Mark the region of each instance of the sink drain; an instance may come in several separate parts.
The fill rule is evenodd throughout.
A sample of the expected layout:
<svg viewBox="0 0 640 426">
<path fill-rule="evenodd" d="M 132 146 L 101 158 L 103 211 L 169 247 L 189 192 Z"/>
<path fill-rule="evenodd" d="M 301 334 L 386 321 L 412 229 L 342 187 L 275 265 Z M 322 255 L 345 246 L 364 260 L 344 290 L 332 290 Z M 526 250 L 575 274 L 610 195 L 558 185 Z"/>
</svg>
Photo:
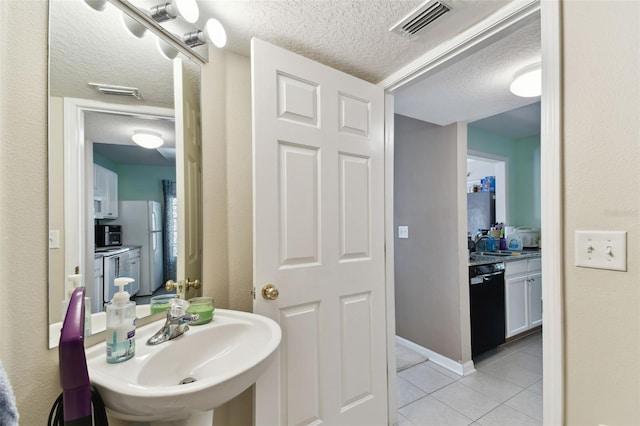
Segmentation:
<svg viewBox="0 0 640 426">
<path fill-rule="evenodd" d="M 196 379 L 192 377 L 187 377 L 179 382 L 180 385 L 196 382 L 197 379 Z"/>
</svg>

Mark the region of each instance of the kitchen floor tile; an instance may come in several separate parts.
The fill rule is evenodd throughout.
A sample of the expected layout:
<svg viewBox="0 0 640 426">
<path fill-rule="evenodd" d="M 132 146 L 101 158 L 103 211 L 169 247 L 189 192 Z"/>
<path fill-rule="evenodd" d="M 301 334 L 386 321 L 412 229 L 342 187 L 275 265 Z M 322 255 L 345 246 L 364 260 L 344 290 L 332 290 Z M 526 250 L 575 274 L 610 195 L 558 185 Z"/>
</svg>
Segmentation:
<svg viewBox="0 0 640 426">
<path fill-rule="evenodd" d="M 453 379 L 437 371 L 429 366 L 428 363 L 422 363 L 402 371 L 398 373 L 398 377 L 402 378 L 419 388 L 426 393 L 430 393 L 447 385 L 453 382 Z"/>
<path fill-rule="evenodd" d="M 543 418 L 543 404 L 542 395 L 533 392 L 525 389 L 525 390 L 504 403 L 506 405 L 519 411 L 541 422 Z"/>
<path fill-rule="evenodd" d="M 476 372 L 461 379 L 459 382 L 474 389 L 499 402 L 503 402 L 512 397 L 523 390 L 523 387 L 482 371 L 476 371 Z"/>
<path fill-rule="evenodd" d="M 471 424 L 472 420 L 463 415 L 452 408 L 430 396 L 427 396 L 406 406 L 399 410 L 400 414 L 407 418 L 413 425 L 426 426 L 466 426 Z"/>
<path fill-rule="evenodd" d="M 538 395 L 543 395 L 543 380 L 545 379 L 540 379 L 540 380 L 534 383 L 534 384 L 527 388 L 528 389 L 535 393 L 540 394 Z"/>
<path fill-rule="evenodd" d="M 425 362 L 427 358 L 398 342 L 397 341 L 395 345 L 396 351 L 396 371 L 401 371 L 423 362 Z"/>
<path fill-rule="evenodd" d="M 399 408 L 400 408 L 420 398 L 424 397 L 426 393 L 417 387 L 406 380 L 398 376 L 397 381 L 397 404 Z"/>
<path fill-rule="evenodd" d="M 543 372 L 542 358 L 528 353 L 522 352 L 517 352 L 504 359 L 507 362 L 516 365 L 539 375 L 542 376 Z"/>
<path fill-rule="evenodd" d="M 492 374 L 503 379 L 524 387 L 528 387 L 542 377 L 542 374 L 530 371 L 512 362 L 510 362 L 508 357 L 482 367 L 481 366 L 481 371 Z"/>
<path fill-rule="evenodd" d="M 398 418 L 399 426 L 455 425 L 460 424 L 479 426 L 542 426 L 543 387 L 542 368 L 542 333 L 538 332 L 481 355 L 474 360 L 476 372 L 464 377 L 458 375 L 430 361 L 423 362 L 398 373 Z"/>
<path fill-rule="evenodd" d="M 476 421 L 479 425 L 484 426 L 542 426 L 542 423 L 512 408 L 505 405 L 501 405 L 495 409 Z"/>
<path fill-rule="evenodd" d="M 476 420 L 495 408 L 501 403 L 494 400 L 479 392 L 458 382 L 455 382 L 431 394 L 435 398 L 461 413 L 472 420 Z"/>
<path fill-rule="evenodd" d="M 400 414 L 398 412 L 398 426 L 415 426 L 409 420 Z"/>
</svg>

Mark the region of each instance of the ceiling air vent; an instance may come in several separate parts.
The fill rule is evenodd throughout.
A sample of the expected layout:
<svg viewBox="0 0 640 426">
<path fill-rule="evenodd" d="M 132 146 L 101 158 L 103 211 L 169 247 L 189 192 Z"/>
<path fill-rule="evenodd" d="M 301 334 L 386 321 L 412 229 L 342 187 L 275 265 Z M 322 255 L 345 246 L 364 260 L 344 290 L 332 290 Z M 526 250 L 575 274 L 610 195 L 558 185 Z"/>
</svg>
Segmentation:
<svg viewBox="0 0 640 426">
<path fill-rule="evenodd" d="M 429 1 L 421 6 L 390 28 L 390 31 L 408 38 L 415 38 L 423 29 L 448 12 L 452 9 L 445 4 L 439 1 Z"/>
<path fill-rule="evenodd" d="M 143 99 L 142 93 L 138 88 L 97 83 L 87 83 L 102 94 L 109 95 L 131 97 L 138 99 Z"/>
</svg>

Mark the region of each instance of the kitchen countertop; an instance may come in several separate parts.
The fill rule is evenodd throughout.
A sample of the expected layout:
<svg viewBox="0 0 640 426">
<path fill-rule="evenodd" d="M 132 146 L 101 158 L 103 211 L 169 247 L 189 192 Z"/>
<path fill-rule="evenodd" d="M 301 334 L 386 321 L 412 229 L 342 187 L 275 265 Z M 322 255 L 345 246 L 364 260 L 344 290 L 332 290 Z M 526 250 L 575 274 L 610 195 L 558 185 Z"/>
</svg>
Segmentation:
<svg viewBox="0 0 640 426">
<path fill-rule="evenodd" d="M 541 250 L 525 250 L 527 251 L 513 252 L 509 252 L 503 251 L 498 253 L 486 252 L 471 255 L 469 261 L 469 266 L 474 266 L 493 263 L 508 262 L 531 259 L 541 258 Z"/>
</svg>

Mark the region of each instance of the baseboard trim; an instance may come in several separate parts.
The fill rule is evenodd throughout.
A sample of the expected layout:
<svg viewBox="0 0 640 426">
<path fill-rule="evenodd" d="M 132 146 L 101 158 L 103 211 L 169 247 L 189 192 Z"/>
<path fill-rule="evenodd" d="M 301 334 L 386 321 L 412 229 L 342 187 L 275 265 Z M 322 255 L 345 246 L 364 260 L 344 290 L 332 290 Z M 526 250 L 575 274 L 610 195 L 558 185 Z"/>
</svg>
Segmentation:
<svg viewBox="0 0 640 426">
<path fill-rule="evenodd" d="M 413 350 L 421 355 L 426 357 L 434 363 L 460 376 L 466 376 L 476 371 L 472 360 L 464 363 L 460 363 L 422 346 L 411 341 L 396 335 L 395 337 L 397 342 Z"/>
</svg>

